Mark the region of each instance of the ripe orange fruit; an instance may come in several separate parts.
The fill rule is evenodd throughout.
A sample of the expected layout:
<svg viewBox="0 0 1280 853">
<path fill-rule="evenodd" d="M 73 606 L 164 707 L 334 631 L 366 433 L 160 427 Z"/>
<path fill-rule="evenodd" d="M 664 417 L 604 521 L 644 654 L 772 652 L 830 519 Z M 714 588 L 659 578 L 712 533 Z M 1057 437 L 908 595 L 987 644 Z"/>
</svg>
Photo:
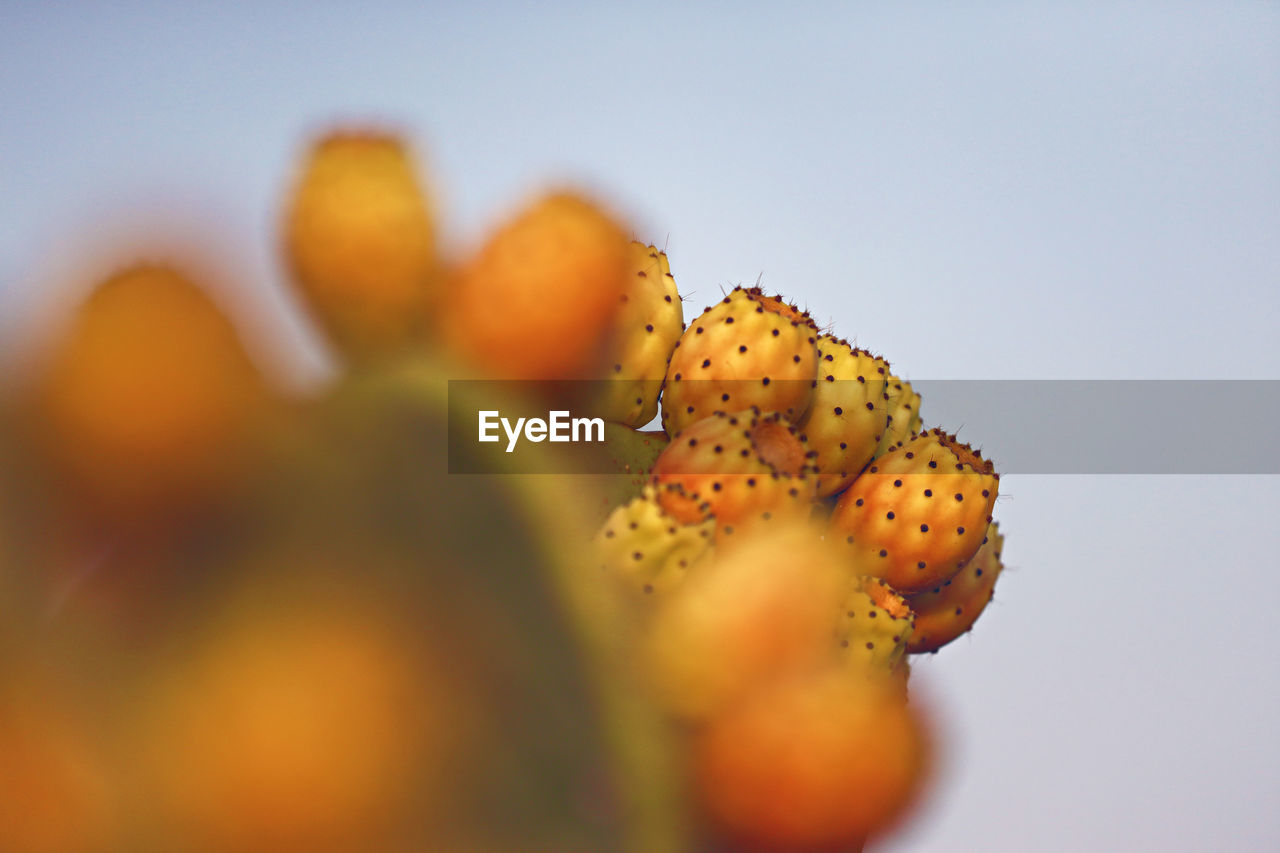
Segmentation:
<svg viewBox="0 0 1280 853">
<path fill-rule="evenodd" d="M 519 380 L 553 380 L 598 377 L 614 315 L 628 279 L 629 244 L 623 227 L 596 205 L 577 195 L 557 192 L 540 199 L 496 232 L 483 248 L 459 270 L 442 317 L 442 335 L 454 353 L 492 378 Z"/>
<path fill-rule="evenodd" d="M 709 817 L 725 834 L 751 847 L 792 850 L 845 850 L 892 825 L 915 799 L 925 774 L 927 751 L 924 728 L 917 712 L 903 700 L 901 691 L 889 678 L 855 677 L 840 669 L 771 683 L 712 719 L 696 739 L 695 754 L 697 785 Z"/>
</svg>

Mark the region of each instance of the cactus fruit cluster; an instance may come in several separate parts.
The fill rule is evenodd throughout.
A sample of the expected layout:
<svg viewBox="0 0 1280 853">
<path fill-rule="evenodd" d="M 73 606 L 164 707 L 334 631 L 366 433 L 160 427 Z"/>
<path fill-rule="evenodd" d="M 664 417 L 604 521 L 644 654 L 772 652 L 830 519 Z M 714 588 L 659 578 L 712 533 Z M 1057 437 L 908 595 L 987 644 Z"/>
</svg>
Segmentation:
<svg viewBox="0 0 1280 853">
<path fill-rule="evenodd" d="M 335 133 L 310 148 L 281 208 L 282 268 L 340 363 L 337 380 L 309 394 L 283 392 L 253 360 L 206 276 L 157 245 L 150 261 L 108 271 L 40 363 L 0 392 L 0 803 L 0 848 L 9 851 L 635 850 L 858 851 L 902 821 L 919 802 L 935 741 L 929 718 L 908 691 L 912 655 L 935 652 L 972 629 L 1000 577 L 1003 537 L 993 516 L 1000 475 L 986 457 L 941 428 L 924 431 L 918 395 L 884 358 L 846 342 L 787 299 L 757 287 L 736 287 L 688 322 L 669 258 L 610 210 L 579 192 L 554 191 L 533 199 L 470 248 L 439 239 L 440 215 L 407 145 L 387 133 Z M 533 437 L 515 453 L 471 442 L 477 414 L 532 406 L 604 421 L 595 455 L 579 456 Z"/>
</svg>

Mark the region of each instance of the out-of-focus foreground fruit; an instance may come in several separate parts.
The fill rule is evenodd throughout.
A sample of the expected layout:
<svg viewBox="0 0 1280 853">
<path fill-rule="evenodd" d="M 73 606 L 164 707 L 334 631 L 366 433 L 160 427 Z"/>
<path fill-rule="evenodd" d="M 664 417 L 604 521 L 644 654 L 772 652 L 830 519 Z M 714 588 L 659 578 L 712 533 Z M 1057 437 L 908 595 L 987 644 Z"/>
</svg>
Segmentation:
<svg viewBox="0 0 1280 853">
<path fill-rule="evenodd" d="M 284 225 L 285 256 L 295 282 L 318 321 L 343 351 L 358 358 L 405 346 L 427 326 L 428 314 L 440 297 L 440 263 L 437 253 L 434 213 L 409 152 L 396 137 L 378 134 L 335 133 L 321 139 L 310 151 L 291 196 Z"/>
<path fill-rule="evenodd" d="M 845 671 L 836 670 L 775 682 L 715 717 L 698 738 L 695 748 L 699 788 L 712 819 L 747 848 L 782 851 L 829 851 L 855 849 L 862 840 L 891 826 L 913 801 L 923 777 L 929 750 L 918 714 L 886 676 L 850 679 Z"/>
<path fill-rule="evenodd" d="M 445 376 L 434 363 L 421 361 L 353 378 L 260 432 L 255 471 L 184 534 L 143 549 L 122 541 L 104 569 L 128 575 L 144 559 L 147 579 L 117 593 L 139 599 L 124 623 L 87 618 L 78 601 L 106 581 L 93 571 L 68 593 L 38 583 L 4 584 L 0 611 L 16 617 L 0 627 L 0 664 L 6 674 L 34 659 L 70 686 L 63 709 L 93 709 L 92 727 L 64 729 L 57 706 L 23 711 L 41 725 L 19 763 L 0 761 L 0 784 L 22 785 L 22 816 L 0 820 L 0 839 L 19 839 L 4 849 L 359 851 L 374 849 L 541 850 L 680 849 L 679 784 L 657 721 L 625 664 L 629 619 L 613 589 L 587 560 L 589 498 L 570 479 L 522 475 L 523 457 L 504 470 L 450 478 Z M 50 550 L 37 527 L 18 534 L 15 552 L 38 567 Z M 80 848 L 58 843 L 90 837 Z"/>
<path fill-rule="evenodd" d="M 439 333 L 453 351 L 487 377 L 510 380 L 588 379 L 604 376 L 614 318 L 631 277 L 628 241 L 623 227 L 594 203 L 576 194 L 553 193 L 538 200 L 496 231 L 474 256 L 465 261 L 450 286 L 440 319 Z"/>
<path fill-rule="evenodd" d="M 45 373 L 37 379 L 35 439 L 52 460 L 65 487 L 97 513 L 118 517 L 154 513 L 158 508 L 203 501 L 229 484 L 237 465 L 237 448 L 266 394 L 263 380 L 227 317 L 193 281 L 173 267 L 141 264 L 109 277 L 85 301 L 51 355 Z"/>
</svg>

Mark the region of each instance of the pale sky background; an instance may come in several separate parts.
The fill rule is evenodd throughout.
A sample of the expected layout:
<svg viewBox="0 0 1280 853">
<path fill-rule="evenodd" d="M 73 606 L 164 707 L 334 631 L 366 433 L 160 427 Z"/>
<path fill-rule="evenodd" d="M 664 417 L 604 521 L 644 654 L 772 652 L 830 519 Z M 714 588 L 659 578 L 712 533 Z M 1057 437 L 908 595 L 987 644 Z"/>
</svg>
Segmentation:
<svg viewBox="0 0 1280 853">
<path fill-rule="evenodd" d="M 760 277 L 914 378 L 1280 379 L 1280 3 L 929 4 L 577 6 L 557 3 L 387 4 L 355 12 L 330 3 L 198 4 L 5 4 L 0 12 L 0 345 L 29 339 L 79 265 L 123 259 L 164 233 L 195 234 L 237 274 L 238 302 L 262 355 L 278 358 L 295 379 L 321 375 L 321 364 L 278 286 L 273 244 L 281 194 L 309 132 L 353 121 L 403 129 L 419 147 L 456 241 L 468 245 L 494 220 L 551 179 L 592 187 L 634 219 L 637 236 L 668 244 L 673 271 L 695 314 L 725 287 Z M 916 666 L 916 680 L 942 707 L 950 761 L 919 823 L 881 851 L 1280 850 L 1280 619 L 1280 477 L 1007 476 L 998 508 L 1011 569 L 975 634 Z M 1139 411 L 1097 411 L 1098 422 L 1118 434 L 1159 429 Z M 1275 453 L 1276 424 L 1259 422 L 1253 454 Z"/>
</svg>

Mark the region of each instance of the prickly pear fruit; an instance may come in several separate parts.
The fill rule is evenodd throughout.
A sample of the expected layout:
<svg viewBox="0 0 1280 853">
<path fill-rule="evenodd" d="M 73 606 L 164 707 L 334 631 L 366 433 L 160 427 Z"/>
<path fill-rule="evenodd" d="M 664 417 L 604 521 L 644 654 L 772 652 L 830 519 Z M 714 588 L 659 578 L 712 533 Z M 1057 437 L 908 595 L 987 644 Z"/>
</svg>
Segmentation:
<svg viewBox="0 0 1280 853">
<path fill-rule="evenodd" d="M 995 583 L 1003 567 L 1001 560 L 1004 538 L 998 529 L 998 523 L 991 523 L 977 553 L 958 574 L 938 586 L 912 596 L 909 601 L 916 614 L 916 630 L 909 640 L 908 650 L 913 653 L 933 652 L 970 630 L 993 596 Z"/>
<path fill-rule="evenodd" d="M 37 435 L 78 495 L 114 517 L 144 509 L 159 510 L 202 498 L 225 486 L 235 466 L 236 449 L 251 419 L 266 396 L 265 383 L 246 352 L 235 329 L 218 307 L 182 273 L 165 266 L 139 265 L 115 275 L 98 287 L 81 307 L 67 335 L 55 351 L 37 394 L 40 422 Z"/>
<path fill-rule="evenodd" d="M 669 444 L 666 434 L 660 431 L 642 431 L 611 422 L 605 422 L 603 451 L 608 457 L 603 469 L 617 472 L 596 477 L 581 475 L 590 479 L 599 480 L 598 487 L 602 511 L 599 517 L 603 518 L 616 507 L 640 495 L 649 480 L 652 467 L 659 455 Z"/>
<path fill-rule="evenodd" d="M 891 449 L 904 443 L 921 431 L 922 423 L 920 412 L 921 398 L 907 381 L 895 376 L 889 375 L 886 388 L 888 415 L 888 424 L 875 450 L 874 459 L 882 456 Z"/>
<path fill-rule="evenodd" d="M 323 137 L 311 150 L 286 212 L 284 241 L 287 263 L 306 303 L 335 342 L 349 354 L 383 350 L 403 343 L 422 328 L 440 285 L 433 213 L 410 155 L 401 141 L 389 135 L 338 133 Z"/>
<path fill-rule="evenodd" d="M 847 582 L 839 554 L 823 543 L 810 525 L 798 523 L 759 528 L 723 546 L 665 598 L 654 615 L 644 646 L 644 660 L 662 706 L 684 719 L 700 719 L 740 699 L 756 685 L 781 674 L 826 666 L 837 657 L 832 638 L 839 618 L 836 605 Z"/>
<path fill-rule="evenodd" d="M 738 288 L 701 314 L 683 333 L 668 366 L 663 405 L 663 426 L 669 435 L 716 411 L 738 412 L 755 406 L 762 411 L 777 411 L 793 423 L 801 419 L 809 407 L 817 372 L 817 330 L 809 316 L 776 297 L 767 296 L 758 288 Z"/>
<path fill-rule="evenodd" d="M 657 414 L 658 400 L 670 357 L 684 328 L 682 305 L 666 254 L 653 246 L 634 241 L 629 246 L 630 272 L 612 332 L 612 359 L 608 382 L 603 383 L 604 397 L 592 407 L 594 413 L 608 420 L 638 428 L 649 424 Z"/>
<path fill-rule="evenodd" d="M 756 409 L 731 414 L 719 412 L 694 423 L 673 435 L 671 442 L 653 465 L 651 481 L 657 485 L 679 484 L 683 492 L 666 491 L 658 493 L 664 509 L 682 521 L 693 522 L 714 515 L 719 533 L 730 533 L 737 527 L 777 517 L 805 514 L 813 501 L 815 485 L 808 451 L 797 430 L 777 413 L 762 414 Z"/>
<path fill-rule="evenodd" d="M 489 241 L 459 272 L 444 309 L 441 333 L 455 354 L 493 378 L 517 380 L 585 379 L 603 375 L 606 339 L 633 273 L 628 274 L 628 241 L 622 226 L 595 204 L 577 195 L 557 193 L 542 198 L 497 231 Z"/>
<path fill-rule="evenodd" d="M 893 825 L 914 802 L 926 777 L 929 751 L 926 727 L 917 706 L 907 704 L 898 685 L 889 674 L 853 679 L 840 667 L 767 684 L 714 717 L 697 736 L 695 744 L 696 784 L 711 821 L 732 841 L 732 849 L 828 851 L 858 849 L 861 842 Z"/>
<path fill-rule="evenodd" d="M 952 578 L 978 550 L 989 523 L 1000 480 L 991 463 L 967 445 L 937 428 L 915 437 L 879 458 L 841 495 L 830 520 L 829 536 L 846 544 L 853 572 L 884 578 L 895 589 L 905 594 L 923 591 Z"/>
<path fill-rule="evenodd" d="M 837 637 L 846 660 L 855 668 L 890 672 L 899 666 L 905 658 L 916 618 L 906 600 L 881 579 L 868 577 L 857 577 L 844 601 Z"/>
<path fill-rule="evenodd" d="M 595 545 L 602 567 L 647 594 L 661 593 L 681 583 L 690 569 L 711 551 L 715 523 L 711 520 L 693 524 L 683 524 L 662 510 L 655 487 L 647 486 L 641 496 L 618 508 L 611 514 L 595 537 Z"/>
<path fill-rule="evenodd" d="M 836 493 L 848 486 L 870 461 L 886 430 L 886 384 L 889 368 L 887 362 L 830 335 L 821 335 L 816 344 L 820 358 L 817 384 L 814 390 L 812 407 L 799 426 L 809 445 L 816 453 L 815 462 L 818 472 L 818 497 L 824 497 Z"/>
</svg>

